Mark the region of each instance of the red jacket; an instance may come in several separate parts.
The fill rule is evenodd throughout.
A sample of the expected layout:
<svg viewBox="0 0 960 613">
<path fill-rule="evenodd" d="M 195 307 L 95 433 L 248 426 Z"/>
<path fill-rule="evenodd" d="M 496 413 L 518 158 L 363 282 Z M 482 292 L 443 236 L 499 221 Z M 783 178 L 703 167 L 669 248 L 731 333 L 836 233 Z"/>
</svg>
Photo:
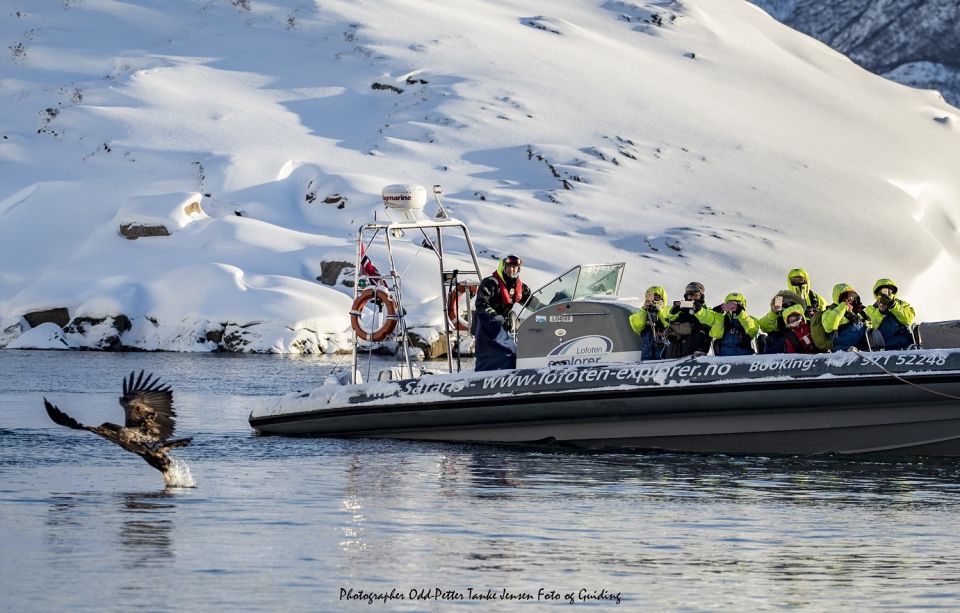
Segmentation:
<svg viewBox="0 0 960 613">
<path fill-rule="evenodd" d="M 818 353 L 819 351 L 814 344 L 811 333 L 808 321 L 804 321 L 794 328 L 787 327 L 784 340 L 786 353 Z"/>
</svg>

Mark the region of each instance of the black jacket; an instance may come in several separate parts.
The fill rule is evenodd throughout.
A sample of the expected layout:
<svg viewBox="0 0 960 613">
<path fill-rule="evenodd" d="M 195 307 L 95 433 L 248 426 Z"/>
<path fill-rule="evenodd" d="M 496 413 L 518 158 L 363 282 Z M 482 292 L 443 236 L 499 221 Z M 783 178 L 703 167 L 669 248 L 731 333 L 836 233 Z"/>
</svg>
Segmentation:
<svg viewBox="0 0 960 613">
<path fill-rule="evenodd" d="M 510 312 L 514 302 L 516 280 L 505 280 L 509 295 L 509 301 L 505 303 L 497 276 L 491 275 L 481 281 L 477 293 L 475 305 L 475 314 L 472 331 L 476 339 L 476 363 L 475 370 L 480 371 L 516 368 L 516 345 L 505 331 L 509 331 L 511 323 Z M 520 303 L 524 303 L 530 298 L 531 290 L 524 284 L 521 290 Z"/>
<path fill-rule="evenodd" d="M 489 315 L 500 315 L 507 319 L 514 302 L 512 302 L 515 290 L 515 283 L 520 280 L 505 279 L 504 282 L 507 287 L 511 302 L 505 304 L 497 276 L 492 275 L 483 279 L 480 284 L 476 295 L 475 310 L 479 312 L 485 312 Z M 521 294 L 520 303 L 526 303 L 530 297 L 531 293 L 530 287 L 523 283 Z"/>
</svg>

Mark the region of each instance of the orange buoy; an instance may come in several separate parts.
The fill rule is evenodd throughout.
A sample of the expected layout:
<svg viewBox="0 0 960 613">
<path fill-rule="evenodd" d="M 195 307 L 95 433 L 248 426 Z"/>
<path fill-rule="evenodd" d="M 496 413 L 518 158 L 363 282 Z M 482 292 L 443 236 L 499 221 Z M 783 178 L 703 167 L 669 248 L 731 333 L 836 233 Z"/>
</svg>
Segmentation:
<svg viewBox="0 0 960 613">
<path fill-rule="evenodd" d="M 463 331 L 468 331 L 470 327 L 469 322 L 460 315 L 459 308 L 461 301 L 467 301 L 477 293 L 477 285 L 473 284 L 459 284 L 451 290 L 448 297 L 448 306 L 447 313 L 452 329 Z"/>
<path fill-rule="evenodd" d="M 358 338 L 365 341 L 380 342 L 392 333 L 396 327 L 398 318 L 396 304 L 388 291 L 382 288 L 368 287 L 358 294 L 352 305 L 350 313 L 351 319 L 351 325 Z M 375 300 L 375 304 L 381 311 L 386 308 L 386 315 L 381 326 L 373 331 L 365 329 L 361 320 L 364 308 L 370 300 Z"/>
</svg>

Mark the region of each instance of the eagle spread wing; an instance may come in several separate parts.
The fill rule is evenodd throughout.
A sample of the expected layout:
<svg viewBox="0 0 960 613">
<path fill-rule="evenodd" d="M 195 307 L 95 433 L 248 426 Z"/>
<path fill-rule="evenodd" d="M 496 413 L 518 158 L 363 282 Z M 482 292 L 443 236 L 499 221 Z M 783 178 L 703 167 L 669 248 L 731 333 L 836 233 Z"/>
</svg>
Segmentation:
<svg viewBox="0 0 960 613">
<path fill-rule="evenodd" d="M 51 403 L 44 397 L 43 399 L 46 410 L 51 419 L 57 424 L 63 426 L 74 429 L 90 429 L 62 411 L 55 405 Z"/>
<path fill-rule="evenodd" d="M 123 381 L 123 394 L 118 401 L 125 411 L 125 427 L 138 429 L 144 434 L 165 442 L 174 435 L 176 414 L 173 405 L 172 391 L 169 385 L 160 385 L 159 379 L 148 374 L 144 380 L 144 371 L 142 370 L 137 377 L 134 371 Z"/>
</svg>

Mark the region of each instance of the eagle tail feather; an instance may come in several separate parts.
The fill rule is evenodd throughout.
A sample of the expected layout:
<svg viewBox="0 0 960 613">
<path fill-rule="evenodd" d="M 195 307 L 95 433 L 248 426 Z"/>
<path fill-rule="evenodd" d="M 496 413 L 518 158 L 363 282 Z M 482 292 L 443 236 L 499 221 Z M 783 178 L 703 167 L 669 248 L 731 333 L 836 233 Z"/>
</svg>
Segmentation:
<svg viewBox="0 0 960 613">
<path fill-rule="evenodd" d="M 161 448 L 161 451 L 165 452 L 176 448 L 185 447 L 191 443 L 192 438 L 184 438 L 165 442 Z"/>
</svg>

